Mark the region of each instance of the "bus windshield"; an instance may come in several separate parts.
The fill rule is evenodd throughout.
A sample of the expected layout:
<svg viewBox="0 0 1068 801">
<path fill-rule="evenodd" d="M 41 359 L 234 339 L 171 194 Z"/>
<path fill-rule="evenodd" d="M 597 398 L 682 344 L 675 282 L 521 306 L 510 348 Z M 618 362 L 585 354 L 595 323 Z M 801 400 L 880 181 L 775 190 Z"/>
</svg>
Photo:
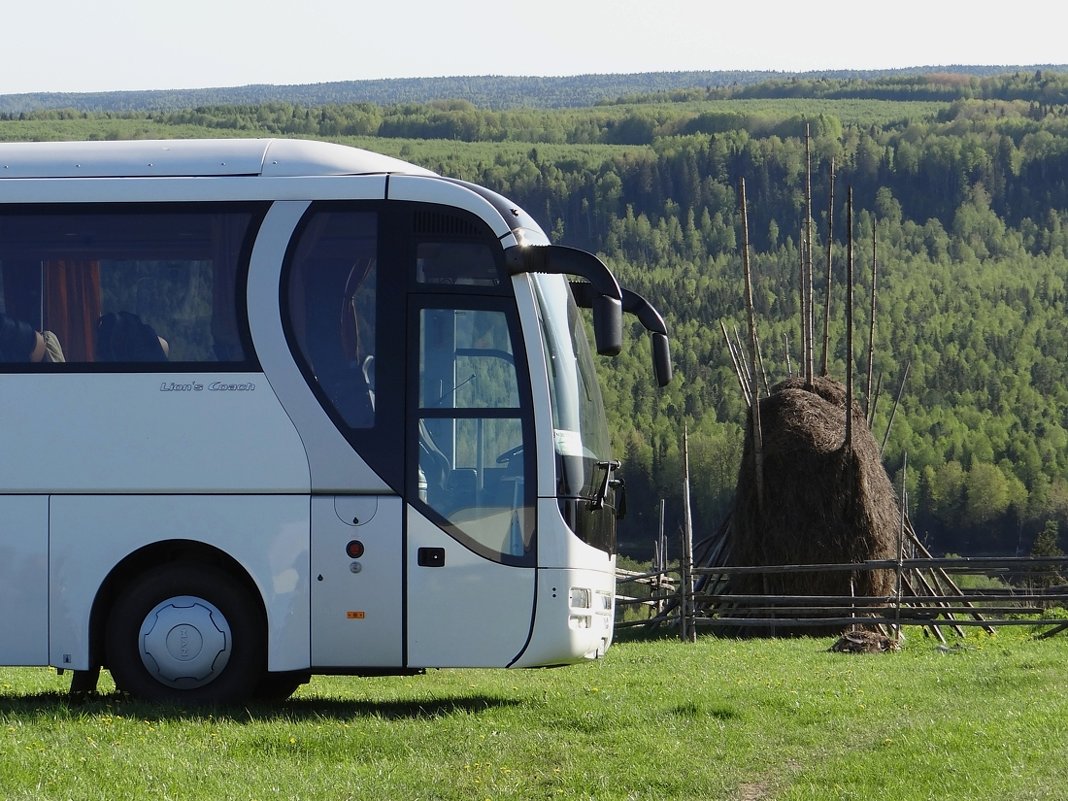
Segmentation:
<svg viewBox="0 0 1068 801">
<path fill-rule="evenodd" d="M 558 276 L 539 274 L 533 276 L 548 374 L 551 399 L 558 497 L 564 518 L 575 533 L 587 543 L 611 553 L 615 550 L 615 502 L 611 490 L 603 498 L 606 464 L 611 460 L 611 447 L 602 398 L 582 317 L 565 280 Z"/>
</svg>

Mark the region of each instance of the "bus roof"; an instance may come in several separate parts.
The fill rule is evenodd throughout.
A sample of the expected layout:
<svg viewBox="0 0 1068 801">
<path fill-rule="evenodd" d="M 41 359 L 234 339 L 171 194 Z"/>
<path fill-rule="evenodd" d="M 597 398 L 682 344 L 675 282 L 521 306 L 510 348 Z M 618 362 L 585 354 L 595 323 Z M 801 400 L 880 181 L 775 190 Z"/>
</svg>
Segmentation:
<svg viewBox="0 0 1068 801">
<path fill-rule="evenodd" d="M 436 174 L 401 160 L 360 149 L 327 142 L 285 139 L 204 139 L 200 140 L 151 140 L 21 143 L 0 143 L 0 179 L 61 178 L 271 176 L 276 177 L 358 175 L 393 173 L 432 176 Z"/>
</svg>

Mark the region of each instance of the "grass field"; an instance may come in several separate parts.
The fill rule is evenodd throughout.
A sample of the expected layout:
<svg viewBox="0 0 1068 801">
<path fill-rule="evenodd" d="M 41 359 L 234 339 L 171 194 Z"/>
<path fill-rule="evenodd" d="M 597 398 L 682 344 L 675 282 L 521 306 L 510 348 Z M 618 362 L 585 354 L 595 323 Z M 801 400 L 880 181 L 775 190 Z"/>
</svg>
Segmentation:
<svg viewBox="0 0 1068 801">
<path fill-rule="evenodd" d="M 1068 638 L 1035 641 L 1017 632 L 970 637 L 946 653 L 916 634 L 898 654 L 853 655 L 828 653 L 831 640 L 735 641 L 702 638 L 695 646 L 669 640 L 619 643 L 601 663 L 547 671 L 433 671 L 424 676 L 401 679 L 316 678 L 287 703 L 273 707 L 194 713 L 136 703 L 113 694 L 105 675 L 101 698 L 74 705 L 64 695 L 70 678 L 44 669 L 0 670 L 0 798 L 11 799 L 414 799 L 820 799 L 940 799 L 1068 799 Z"/>
</svg>

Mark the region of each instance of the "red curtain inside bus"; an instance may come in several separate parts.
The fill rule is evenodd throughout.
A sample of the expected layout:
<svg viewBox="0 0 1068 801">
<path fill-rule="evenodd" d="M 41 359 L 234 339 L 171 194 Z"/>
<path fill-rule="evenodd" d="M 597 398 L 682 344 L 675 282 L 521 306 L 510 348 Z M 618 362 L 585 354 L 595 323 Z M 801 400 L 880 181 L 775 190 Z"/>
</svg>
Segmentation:
<svg viewBox="0 0 1068 801">
<path fill-rule="evenodd" d="M 61 342 L 67 360 L 73 362 L 93 362 L 96 325 L 101 313 L 100 266 L 98 261 L 68 260 L 57 260 L 43 263 L 44 313 L 43 327 L 53 332 Z"/>
</svg>

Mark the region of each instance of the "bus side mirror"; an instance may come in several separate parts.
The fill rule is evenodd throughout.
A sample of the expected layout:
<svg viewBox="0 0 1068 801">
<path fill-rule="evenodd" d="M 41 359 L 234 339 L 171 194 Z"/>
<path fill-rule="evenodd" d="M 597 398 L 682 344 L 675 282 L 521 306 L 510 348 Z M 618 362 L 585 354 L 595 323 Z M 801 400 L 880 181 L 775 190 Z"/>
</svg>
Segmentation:
<svg viewBox="0 0 1068 801">
<path fill-rule="evenodd" d="M 509 274 L 538 273 L 567 275 L 585 278 L 588 284 L 581 284 L 579 305 L 593 309 L 594 336 L 597 351 L 600 355 L 617 356 L 622 347 L 622 315 L 623 293 L 618 283 L 606 265 L 593 254 L 578 249 L 555 245 L 535 246 L 515 246 L 505 249 L 505 265 Z"/>
<path fill-rule="evenodd" d="M 595 343 L 598 354 L 608 356 L 615 356 L 620 353 L 622 346 L 623 329 L 622 318 L 622 306 L 621 301 L 602 294 L 595 294 L 593 298 L 593 320 Z"/>
<path fill-rule="evenodd" d="M 670 352 L 670 345 L 667 328 L 661 315 L 646 299 L 637 293 L 623 289 L 623 311 L 636 315 L 645 329 L 649 331 L 652 351 L 652 363 L 654 376 L 658 386 L 663 387 L 670 383 L 673 373 Z"/>
<path fill-rule="evenodd" d="M 581 308 L 594 308 L 594 324 L 598 350 L 603 355 L 615 355 L 621 347 L 621 340 L 614 351 L 602 350 L 602 334 L 598 327 L 598 317 L 602 317 L 602 325 L 612 315 L 620 314 L 620 311 L 635 315 L 650 334 L 654 375 L 658 386 L 662 387 L 670 383 L 673 373 L 670 352 L 670 343 L 666 326 L 659 312 L 642 296 L 630 290 L 622 289 L 621 310 L 607 308 L 612 299 L 598 294 L 591 284 L 583 282 L 572 282 L 570 286 L 577 305 Z M 615 334 L 611 332 L 605 332 L 604 344 L 608 344 L 608 337 Z M 620 318 L 620 341 L 622 323 Z M 598 307 L 603 309 L 599 316 Z"/>
<path fill-rule="evenodd" d="M 670 345 L 668 336 L 663 333 L 654 332 L 650 335 L 652 347 L 653 368 L 656 381 L 658 386 L 663 387 L 670 383 L 673 373 L 670 352 Z"/>
</svg>

